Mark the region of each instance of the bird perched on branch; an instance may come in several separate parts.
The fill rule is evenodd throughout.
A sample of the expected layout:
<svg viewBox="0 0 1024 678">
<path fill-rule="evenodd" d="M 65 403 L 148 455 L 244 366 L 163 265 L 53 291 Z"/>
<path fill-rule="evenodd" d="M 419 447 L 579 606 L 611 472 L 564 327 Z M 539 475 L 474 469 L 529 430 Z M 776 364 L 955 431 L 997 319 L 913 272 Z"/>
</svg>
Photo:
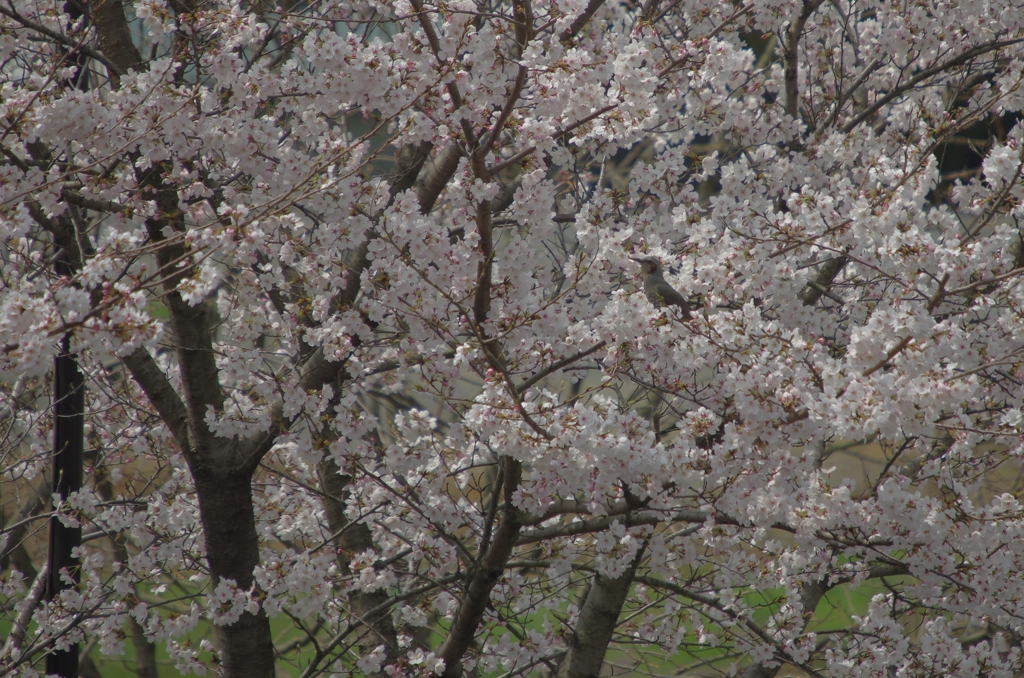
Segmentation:
<svg viewBox="0 0 1024 678">
<path fill-rule="evenodd" d="M 653 256 L 629 257 L 640 264 L 644 274 L 643 289 L 646 297 L 655 307 L 676 306 L 682 310 L 685 319 L 689 320 L 692 309 L 686 299 L 666 281 L 663 276 L 661 262 Z"/>
</svg>

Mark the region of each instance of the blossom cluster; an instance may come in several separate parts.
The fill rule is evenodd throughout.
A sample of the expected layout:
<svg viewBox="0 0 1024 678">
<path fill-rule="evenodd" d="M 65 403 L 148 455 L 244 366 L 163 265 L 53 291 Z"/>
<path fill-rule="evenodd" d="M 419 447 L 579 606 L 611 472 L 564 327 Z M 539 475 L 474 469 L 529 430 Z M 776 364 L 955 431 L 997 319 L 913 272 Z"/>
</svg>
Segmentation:
<svg viewBox="0 0 1024 678">
<path fill-rule="evenodd" d="M 886 0 L 708 2 L 381 0 L 282 6 L 125 0 L 123 25 L 24 0 L 0 9 L 0 479 L 6 523 L 0 546 L 0 599 L 14 629 L 0 652 L 0 670 L 34 675 L 42 652 L 75 644 L 115 656 L 130 642 L 161 645 L 180 672 L 237 671 L 228 628 L 293 627 L 267 650 L 303 675 L 534 675 L 616 649 L 634 669 L 709 663 L 725 671 L 819 671 L 839 676 L 1014 676 L 1024 668 L 1024 516 L 1019 478 L 1024 450 L 1024 12 L 1017 0 L 891 2 Z M 51 367 L 65 339 L 86 379 L 86 487 L 52 499 L 45 475 L 53 433 Z M 42 513 L 85 532 L 77 574 L 53 600 L 42 600 L 28 570 L 43 561 Z M 632 256 L 655 256 L 695 313 L 652 305 Z M 595 609 L 613 599 L 619 614 L 601 643 Z M 238 508 L 249 526 L 222 527 L 223 511 Z M 249 554 L 239 572 L 226 548 Z"/>
</svg>

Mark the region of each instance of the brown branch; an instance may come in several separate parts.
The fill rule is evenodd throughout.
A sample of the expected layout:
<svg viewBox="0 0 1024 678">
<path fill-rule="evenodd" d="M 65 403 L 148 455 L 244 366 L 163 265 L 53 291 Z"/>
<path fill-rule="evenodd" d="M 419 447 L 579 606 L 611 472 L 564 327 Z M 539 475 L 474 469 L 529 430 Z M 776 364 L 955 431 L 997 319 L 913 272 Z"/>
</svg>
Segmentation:
<svg viewBox="0 0 1024 678">
<path fill-rule="evenodd" d="M 188 434 L 188 414 L 184 404 L 166 376 L 146 348 L 142 347 L 121 359 L 171 432 L 186 458 L 192 457 L 192 449 Z"/>
<path fill-rule="evenodd" d="M 441 46 L 436 32 L 425 10 L 421 0 L 410 0 L 410 4 L 417 16 L 420 26 L 439 65 L 443 65 L 444 61 L 441 56 Z M 463 100 L 460 91 L 454 81 L 448 81 L 445 86 L 451 98 L 453 109 L 457 110 L 463 106 Z M 466 116 L 460 120 L 462 130 L 468 145 L 472 146 L 476 144 L 476 139 L 470 121 Z"/>
<path fill-rule="evenodd" d="M 823 295 L 840 304 L 844 303 L 841 298 L 831 293 L 830 288 L 834 280 L 849 259 L 844 256 L 838 256 L 826 262 L 821 268 L 813 281 L 807 282 L 807 288 L 801 298 L 802 303 L 806 306 L 813 306 Z"/>
<path fill-rule="evenodd" d="M 656 526 L 661 523 L 676 523 L 680 522 L 701 525 L 706 521 L 709 514 L 701 511 L 679 511 L 670 514 L 666 512 L 643 511 L 639 512 L 628 512 L 623 515 L 608 515 L 586 520 L 567 523 L 559 523 L 555 525 L 521 532 L 516 545 L 523 545 L 556 538 L 603 531 L 607 529 L 617 522 L 627 527 L 646 525 Z M 734 523 L 718 515 L 716 522 L 722 524 Z"/>
<path fill-rule="evenodd" d="M 672 592 L 728 615 L 737 622 L 740 627 L 745 629 L 774 649 L 775 660 L 786 661 L 802 669 L 812 676 L 821 675 L 805 663 L 798 663 L 789 659 L 787 648 L 781 643 L 772 637 L 766 630 L 749 618 L 724 605 L 713 597 L 691 591 L 680 585 L 646 576 L 636 576 L 636 581 L 655 588 Z M 778 670 L 772 671 L 755 665 L 748 668 L 744 676 L 750 677 L 763 677 L 770 678 L 776 675 Z"/>
<path fill-rule="evenodd" d="M 44 595 L 49 572 L 47 564 L 43 563 L 30 589 L 22 600 L 17 605 L 17 614 L 7 639 L 0 654 L 0 667 L 12 658 L 13 654 L 19 650 L 26 636 L 32 614 Z"/>
<path fill-rule="evenodd" d="M 416 184 L 416 193 L 421 212 L 425 214 L 429 213 L 433 207 L 438 197 L 456 171 L 459 161 L 463 155 L 462 149 L 454 142 L 449 142 L 429 164 L 422 177 Z"/>
<path fill-rule="evenodd" d="M 96 27 L 98 40 L 103 53 L 115 67 L 111 75 L 112 84 L 116 90 L 119 86 L 119 76 L 127 73 L 131 70 L 140 71 L 144 67 L 144 63 L 131 38 L 131 32 L 125 14 L 122 0 L 100 0 L 96 4 L 90 3 L 92 10 L 92 21 Z"/>
<path fill-rule="evenodd" d="M 399 150 L 397 161 L 389 191 L 393 198 L 402 192 L 413 187 L 420 172 L 432 148 L 432 144 L 428 142 L 422 142 L 417 145 L 406 145 Z"/>
<path fill-rule="evenodd" d="M 1019 185 L 1018 181 L 1024 168 L 1024 156 L 1022 156 L 1015 170 L 1012 178 L 1005 183 L 1007 184 L 992 203 L 992 209 L 980 223 L 973 227 L 966 237 L 961 240 L 960 247 L 963 248 L 966 242 L 972 240 L 976 237 L 988 226 L 998 213 L 1000 207 L 1015 188 Z"/>
<path fill-rule="evenodd" d="M 873 115 L 884 106 L 921 82 L 937 74 L 954 67 L 961 65 L 977 56 L 1005 47 L 1024 42 L 1024 37 L 1009 40 L 995 41 L 977 46 L 958 56 L 919 72 L 902 85 L 894 88 L 852 120 L 842 127 L 842 131 L 847 134 Z"/>
<path fill-rule="evenodd" d="M 853 581 L 856 576 L 850 575 L 842 578 L 831 579 L 827 582 L 815 580 L 803 582 L 799 589 L 799 593 L 802 609 L 802 628 L 805 633 L 812 619 L 817 607 L 824 595 L 837 586 Z M 901 564 L 883 564 L 870 568 L 865 578 L 870 579 L 909 574 L 909 569 Z M 782 664 L 770 668 L 760 664 L 752 664 L 742 674 L 742 678 L 775 678 L 783 668 Z"/>
<path fill-rule="evenodd" d="M 786 33 L 786 40 L 784 46 L 784 80 L 786 100 L 786 112 L 795 119 L 799 118 L 798 102 L 799 96 L 798 74 L 799 60 L 799 43 L 807 20 L 819 6 L 822 0 L 804 0 L 800 14 L 796 20 L 791 23 Z"/>
<path fill-rule="evenodd" d="M 709 33 L 701 39 L 705 40 L 710 40 L 717 36 L 718 34 L 739 17 L 749 12 L 755 5 L 751 2 L 741 6 L 731 15 L 724 20 Z M 660 68 L 657 72 L 658 78 L 663 78 L 690 60 L 690 56 L 686 55 L 672 60 L 666 65 Z"/>
<path fill-rule="evenodd" d="M 484 527 L 480 542 L 478 549 L 478 553 L 485 553 L 489 547 L 495 521 L 497 516 L 504 479 L 503 467 L 497 466 L 497 471 L 494 475 L 491 485 L 491 495 L 487 513 L 484 520 Z M 481 488 L 481 495 L 483 494 L 483 488 Z M 481 504 L 483 500 L 481 496 Z"/>
<path fill-rule="evenodd" d="M 131 208 L 115 201 L 93 198 L 88 198 L 75 191 L 65 190 L 61 194 L 63 199 L 69 203 L 83 208 L 101 212 L 116 213 L 125 213 Z"/>
<path fill-rule="evenodd" d="M 873 72 L 878 69 L 882 62 L 881 57 L 875 57 L 861 72 L 847 90 L 841 92 L 836 100 L 835 106 L 832 112 L 815 131 L 816 136 L 820 135 L 837 120 L 840 113 L 845 102 L 855 94 L 864 84 Z"/>
<path fill-rule="evenodd" d="M 26 28 L 36 32 L 70 49 L 68 56 L 73 56 L 75 52 L 79 52 L 103 64 L 111 73 L 122 74 L 114 63 L 107 58 L 104 54 L 76 41 L 72 40 L 66 36 L 31 20 L 23 16 L 14 9 L 12 4 L 6 8 L 0 5 L 0 15 L 6 16 L 17 22 Z"/>
<path fill-rule="evenodd" d="M 362 520 L 350 522 L 343 499 L 347 495 L 350 478 L 342 473 L 333 458 L 329 454 L 324 457 L 318 470 L 323 491 L 321 501 L 333 536 L 331 541 L 336 545 L 338 564 L 344 577 L 352 576 L 351 561 L 357 554 L 376 548 L 370 528 Z M 354 587 L 347 596 L 351 614 L 368 630 L 357 641 L 362 653 L 368 653 L 381 644 L 386 648 L 384 664 L 392 664 L 399 653 L 395 629 L 387 610 L 388 595 L 384 590 L 366 591 L 359 587 Z M 382 671 L 370 675 L 369 678 L 383 678 L 387 675 Z M 323 431 L 331 438 L 338 437 L 330 431 Z"/>
<path fill-rule="evenodd" d="M 490 151 L 512 113 L 522 91 L 525 85 L 528 69 L 521 65 L 518 69 L 517 76 L 512 89 L 508 96 L 496 122 L 484 142 L 475 154 L 484 157 Z M 489 177 L 490 173 L 484 170 L 484 181 Z"/>
<path fill-rule="evenodd" d="M 569 134 L 574 130 L 583 125 L 588 123 L 606 113 L 616 108 L 618 104 L 611 104 L 593 112 L 576 122 L 559 131 L 552 135 L 552 140 L 557 140 Z M 530 155 L 536 150 L 536 146 L 530 146 L 523 150 L 495 165 L 489 168 L 487 172 L 488 176 L 493 176 L 507 168 L 516 165 L 522 160 Z"/>
<path fill-rule="evenodd" d="M 590 0 L 587 6 L 581 14 L 576 17 L 570 26 L 559 35 L 559 42 L 564 43 L 571 43 L 579 33 L 583 29 L 604 3 L 604 0 Z"/>
<path fill-rule="evenodd" d="M 213 348 L 213 328 L 206 303 L 191 305 L 184 300 L 178 290 L 178 285 L 194 273 L 192 264 L 180 267 L 163 281 L 163 300 L 169 314 L 182 388 L 192 462 L 223 464 L 230 461 L 230 446 L 213 434 L 206 423 L 206 415 L 209 407 L 218 412 L 223 410 L 224 398 Z M 160 267 L 189 256 L 184 244 L 180 239 L 168 240 L 165 234 L 168 230 L 181 232 L 185 230 L 178 208 L 178 193 L 174 187 L 164 186 L 160 176 L 165 168 L 158 165 L 141 175 L 139 183 L 154 194 L 159 212 L 157 216 L 146 219 L 146 229 L 151 241 L 164 244 L 155 254 Z"/>
<path fill-rule="evenodd" d="M 651 24 L 653 19 L 658 12 L 661 4 L 661 0 L 646 0 L 641 8 L 641 12 L 640 21 L 644 23 Z"/>
<path fill-rule="evenodd" d="M 504 505 L 502 509 L 502 520 L 495 534 L 493 542 L 474 572 L 447 636 L 435 654 L 446 662 L 442 678 L 456 678 L 462 675 L 462 657 L 476 639 L 476 632 L 484 613 L 490 604 L 490 594 L 500 578 L 516 544 L 521 527 L 518 510 L 514 505 L 513 500 L 521 482 L 522 468 L 520 462 L 510 457 L 502 457 L 504 481 Z"/>
<path fill-rule="evenodd" d="M 239 468 L 252 472 L 258 467 L 259 463 L 272 447 L 279 433 L 289 428 L 299 418 L 299 414 L 286 422 L 283 417 L 283 402 L 279 401 L 271 405 L 270 419 L 272 423 L 268 431 L 253 436 L 238 448 L 235 461 Z M 328 362 L 321 348 L 315 348 L 299 366 L 300 373 L 299 386 L 303 391 L 320 390 L 324 385 L 346 380 L 349 376 L 343 361 Z M 431 147 L 428 143 L 415 146 L 406 146 L 399 150 L 397 166 L 394 171 L 394 179 L 389 189 L 390 197 L 389 204 L 402 192 L 413 186 L 425 163 Z M 362 273 L 369 266 L 369 248 L 374 233 L 366 232 L 364 242 L 348 255 L 346 263 L 347 275 L 345 289 L 332 301 L 335 308 L 344 308 L 353 306 L 361 288 Z"/>
<path fill-rule="evenodd" d="M 158 678 L 155 645 L 146 636 L 143 628 L 133 616 L 128 614 L 128 627 L 135 652 L 136 678 Z M 97 494 L 106 502 L 116 502 L 114 486 L 107 468 L 100 460 L 99 450 L 94 448 L 87 453 L 86 465 L 92 469 L 91 476 Z M 129 555 L 127 547 L 127 536 L 122 532 L 109 534 L 116 562 L 123 566 L 129 564 Z M 83 535 L 83 543 L 86 539 L 92 535 Z"/>
<path fill-rule="evenodd" d="M 350 624 L 343 629 L 320 648 L 299 678 L 310 678 L 318 673 L 319 663 L 325 658 L 351 633 L 362 626 L 362 621 L 357 619 L 356 623 Z M 373 616 L 401 602 L 418 597 L 430 591 L 447 585 L 457 580 L 460 576 L 456 574 L 439 579 L 423 586 L 392 596 L 378 608 L 371 610 L 368 614 Z"/>
<path fill-rule="evenodd" d="M 516 392 L 521 394 L 538 382 L 549 375 L 600 350 L 607 345 L 605 341 L 601 341 L 589 349 L 585 350 L 556 362 L 543 369 L 516 388 Z"/>
<path fill-rule="evenodd" d="M 521 525 L 526 526 L 536 525 L 561 515 L 572 514 L 581 514 L 588 515 L 592 514 L 591 503 L 573 499 L 569 499 L 556 502 L 547 507 L 543 512 L 538 514 L 521 516 Z M 623 500 L 604 506 L 604 515 L 608 516 L 624 514 L 630 510 L 629 504 Z"/>
<path fill-rule="evenodd" d="M 0 550 L 0 570 L 9 571 L 12 567 L 19 571 L 29 579 L 35 579 L 37 572 L 31 557 L 25 545 L 25 541 L 29 533 L 29 528 L 32 523 L 52 515 L 52 512 L 42 513 L 43 508 L 47 505 L 48 489 L 45 483 L 34 482 L 31 487 L 31 496 L 29 502 L 20 510 L 16 519 L 9 525 L 0 530 L 0 535 L 6 535 L 6 546 Z"/>
<path fill-rule="evenodd" d="M 300 412 L 290 419 L 283 418 L 284 404 L 279 400 L 270 405 L 269 419 L 272 423 L 267 431 L 257 434 L 240 446 L 235 462 L 241 470 L 254 470 L 273 446 L 278 435 L 286 431 L 302 416 Z M 343 375 L 347 375 L 343 361 L 327 361 L 321 348 L 317 348 L 301 368 L 303 373 L 299 380 L 299 388 L 304 392 L 322 389 L 324 385 L 344 380 Z"/>
</svg>

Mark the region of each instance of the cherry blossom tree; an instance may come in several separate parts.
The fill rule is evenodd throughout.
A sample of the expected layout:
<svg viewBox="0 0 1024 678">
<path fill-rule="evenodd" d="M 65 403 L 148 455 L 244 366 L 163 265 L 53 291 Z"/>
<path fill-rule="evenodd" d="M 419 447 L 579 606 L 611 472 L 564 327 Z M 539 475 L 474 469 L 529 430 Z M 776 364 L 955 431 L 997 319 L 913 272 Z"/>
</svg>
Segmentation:
<svg viewBox="0 0 1024 678">
<path fill-rule="evenodd" d="M 3 672 L 35 676 L 46 652 L 76 644 L 99 657 L 133 651 L 139 676 L 156 676 L 158 649 L 181 672 L 257 678 L 285 675 L 595 676 L 609 663 L 629 672 L 817 676 L 1016 676 L 1024 669 L 1024 510 L 1020 502 L 1024 380 L 1024 179 L 1024 8 L 1018 0 L 670 0 L 357 0 L 277 3 L 176 0 L 4 0 L 0 7 L 0 461 L 3 477 Z M 46 483 L 52 431 L 50 371 L 65 338 L 85 377 L 87 468 L 84 489 L 52 506 Z M 84 530 L 78 583 L 44 603 L 38 539 L 50 515 Z M 652 305 L 633 257 L 653 256 L 694 312 Z M 836 464 L 856 444 L 874 450 L 870 473 L 849 478 Z"/>
</svg>

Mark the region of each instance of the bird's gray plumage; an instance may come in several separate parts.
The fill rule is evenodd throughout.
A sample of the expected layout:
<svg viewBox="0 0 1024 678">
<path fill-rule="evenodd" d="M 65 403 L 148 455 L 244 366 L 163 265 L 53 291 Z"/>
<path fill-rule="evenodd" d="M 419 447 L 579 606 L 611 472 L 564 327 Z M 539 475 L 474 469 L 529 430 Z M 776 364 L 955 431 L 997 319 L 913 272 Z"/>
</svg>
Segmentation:
<svg viewBox="0 0 1024 678">
<path fill-rule="evenodd" d="M 692 309 L 684 297 L 667 282 L 663 276 L 661 263 L 657 258 L 650 256 L 642 256 L 638 257 L 629 257 L 640 264 L 644 274 L 643 289 L 646 297 L 655 307 L 676 306 L 683 312 L 685 319 L 689 320 Z"/>
</svg>

